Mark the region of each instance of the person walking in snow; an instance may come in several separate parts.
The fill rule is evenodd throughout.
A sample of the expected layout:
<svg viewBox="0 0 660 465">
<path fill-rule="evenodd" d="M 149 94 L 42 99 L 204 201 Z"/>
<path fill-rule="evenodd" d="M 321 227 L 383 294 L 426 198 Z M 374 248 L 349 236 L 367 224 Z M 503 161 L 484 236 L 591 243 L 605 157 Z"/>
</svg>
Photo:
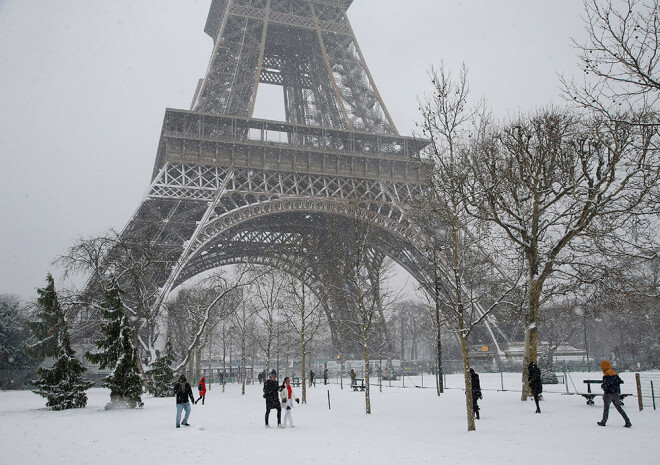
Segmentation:
<svg viewBox="0 0 660 465">
<path fill-rule="evenodd" d="M 350 372 L 351 386 L 355 386 L 356 384 L 356 374 L 353 368 Z"/>
<path fill-rule="evenodd" d="M 264 382 L 263 392 L 263 396 L 266 401 L 265 426 L 269 429 L 269 415 L 271 409 L 277 409 L 277 424 L 278 428 L 284 428 L 281 424 L 281 407 L 278 393 L 281 389 L 276 380 L 277 374 L 275 370 L 271 370 L 269 379 Z"/>
<path fill-rule="evenodd" d="M 174 390 L 176 398 L 176 405 L 177 409 L 176 420 L 176 428 L 180 428 L 180 424 L 186 426 L 190 426 L 188 421 L 191 411 L 191 405 L 188 399 L 192 402 L 195 402 L 193 393 L 190 385 L 187 381 L 185 376 L 181 375 L 178 382 L 174 385 Z M 182 410 L 185 410 L 185 416 L 182 423 L 181 420 L 181 416 Z"/>
<path fill-rule="evenodd" d="M 284 419 L 283 426 L 286 427 L 288 422 L 290 427 L 295 427 L 292 420 L 292 416 L 293 400 L 297 403 L 299 403 L 299 398 L 297 397 L 290 384 L 290 377 L 285 377 L 283 385 L 279 388 L 282 392 L 282 404 L 285 405 L 285 415 Z"/>
<path fill-rule="evenodd" d="M 202 401 L 202 405 L 204 405 L 205 400 L 206 388 L 205 377 L 202 377 L 199 384 L 198 383 L 199 398 L 193 403 L 197 404 L 201 399 Z"/>
<path fill-rule="evenodd" d="M 323 373 L 324 385 L 327 385 L 328 379 L 328 369 L 326 368 Z"/>
<path fill-rule="evenodd" d="M 471 366 L 469 370 L 471 378 L 472 391 L 473 409 L 474 414 L 476 419 L 480 419 L 480 408 L 478 404 L 478 400 L 483 398 L 480 385 L 480 381 L 479 376 Z"/>
<path fill-rule="evenodd" d="M 604 406 L 602 421 L 596 422 L 600 426 L 606 426 L 609 414 L 610 403 L 613 403 L 618 412 L 621 414 L 625 422 L 624 427 L 628 428 L 632 426 L 628 416 L 621 406 L 620 393 L 620 385 L 623 384 L 623 380 L 619 377 L 617 373 L 612 367 L 610 362 L 605 360 L 599 365 L 603 371 L 603 383 L 601 387 L 604 392 L 603 398 Z"/>
<path fill-rule="evenodd" d="M 536 405 L 536 409 L 535 413 L 541 413 L 539 404 L 540 396 L 542 392 L 542 386 L 541 371 L 535 362 L 530 362 L 528 368 L 528 381 L 529 387 L 532 393 Z"/>
<path fill-rule="evenodd" d="M 315 387 L 315 373 L 311 370 L 310 369 L 309 376 L 309 386 L 311 387 L 313 384 Z"/>
</svg>

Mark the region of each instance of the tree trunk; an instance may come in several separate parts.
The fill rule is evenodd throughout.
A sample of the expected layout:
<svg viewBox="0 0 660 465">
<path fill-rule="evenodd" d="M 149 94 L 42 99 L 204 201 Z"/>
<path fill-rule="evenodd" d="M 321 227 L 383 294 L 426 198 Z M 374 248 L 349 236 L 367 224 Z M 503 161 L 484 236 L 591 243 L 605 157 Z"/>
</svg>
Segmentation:
<svg viewBox="0 0 660 465">
<path fill-rule="evenodd" d="M 343 371 L 344 373 L 343 366 L 343 353 L 341 354 L 340 369 L 340 389 L 343 390 Z"/>
<path fill-rule="evenodd" d="M 208 367 L 208 371 L 209 379 L 207 385 L 207 389 L 210 390 L 211 388 L 213 378 L 212 367 L 212 349 L 213 345 L 212 342 L 212 338 L 213 332 L 210 333 L 209 346 L 209 352 Z"/>
<path fill-rule="evenodd" d="M 302 349 L 302 380 L 301 384 L 302 390 L 302 403 L 306 403 L 306 356 L 305 352 L 306 346 L 303 338 Z"/>
<path fill-rule="evenodd" d="M 522 391 L 521 400 L 526 401 L 529 395 L 529 386 L 527 382 L 529 363 L 537 361 L 538 341 L 538 323 L 540 300 L 540 285 L 536 282 L 532 281 L 530 277 L 528 308 L 525 320 L 526 327 L 525 336 L 525 349 L 523 362 L 522 379 Z"/>
<path fill-rule="evenodd" d="M 242 338 L 241 353 L 241 368 L 242 390 L 242 395 L 245 395 L 246 391 L 245 387 L 246 385 L 246 342 L 244 334 Z"/>
<path fill-rule="evenodd" d="M 383 390 L 383 382 L 382 384 L 383 379 L 382 372 L 383 372 L 382 365 L 382 351 L 379 355 L 379 371 L 378 375 L 379 385 L 379 390 L 382 394 Z"/>
<path fill-rule="evenodd" d="M 474 417 L 471 375 L 469 369 L 469 363 L 467 339 L 462 332 L 462 322 L 459 327 L 459 331 L 464 371 L 465 387 L 465 396 L 467 416 L 467 431 L 475 431 L 476 429 Z"/>
<path fill-rule="evenodd" d="M 437 394 L 439 397 L 441 393 L 440 380 L 440 373 L 438 361 L 438 355 L 436 351 L 435 357 L 435 361 L 436 361 L 435 365 L 435 369 L 436 387 Z"/>
<path fill-rule="evenodd" d="M 222 376 L 222 390 L 223 394 L 225 392 L 226 378 L 226 338 L 227 334 L 223 325 L 223 335 L 222 333 L 223 341 L 223 356 L 222 361 L 223 359 Z"/>
<path fill-rule="evenodd" d="M 365 376 L 365 402 L 366 414 L 371 414 L 370 389 L 370 382 L 369 384 L 370 376 L 369 361 L 368 336 L 365 331 L 363 334 L 364 348 Z"/>
<path fill-rule="evenodd" d="M 201 368 L 202 350 L 200 347 L 196 352 L 195 356 L 196 360 L 195 367 L 195 384 L 198 384 L 201 379 Z"/>
</svg>

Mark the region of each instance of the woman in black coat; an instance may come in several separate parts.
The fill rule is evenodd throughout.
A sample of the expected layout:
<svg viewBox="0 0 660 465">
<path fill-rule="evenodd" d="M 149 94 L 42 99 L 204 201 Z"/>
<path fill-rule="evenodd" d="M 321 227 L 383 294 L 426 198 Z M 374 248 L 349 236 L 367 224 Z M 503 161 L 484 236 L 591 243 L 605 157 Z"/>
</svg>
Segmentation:
<svg viewBox="0 0 660 465">
<path fill-rule="evenodd" d="M 483 398 L 480 385 L 480 381 L 479 376 L 472 367 L 469 368 L 471 379 L 472 392 L 473 406 L 473 411 L 476 419 L 480 419 L 480 408 L 478 404 L 478 400 Z"/>
<path fill-rule="evenodd" d="M 276 371 L 272 369 L 269 379 L 265 381 L 263 389 L 264 394 L 263 396 L 266 401 L 265 426 L 269 428 L 269 414 L 271 409 L 277 409 L 277 426 L 282 428 L 281 421 L 281 408 L 279 396 L 279 391 L 282 389 L 276 380 Z"/>
<path fill-rule="evenodd" d="M 542 387 L 541 372 L 536 363 L 531 361 L 528 367 L 528 383 L 532 393 L 534 397 L 535 403 L 537 408 L 535 413 L 541 413 L 539 402 L 539 396 L 542 392 Z"/>
</svg>

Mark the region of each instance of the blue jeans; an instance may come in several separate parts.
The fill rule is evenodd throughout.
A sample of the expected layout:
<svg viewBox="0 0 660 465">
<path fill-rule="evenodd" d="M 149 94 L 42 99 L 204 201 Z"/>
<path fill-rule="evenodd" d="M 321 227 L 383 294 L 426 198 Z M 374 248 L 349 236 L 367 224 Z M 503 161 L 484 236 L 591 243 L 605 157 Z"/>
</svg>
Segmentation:
<svg viewBox="0 0 660 465">
<path fill-rule="evenodd" d="M 181 414 L 182 410 L 185 410 L 185 416 L 183 420 L 183 424 L 187 424 L 189 416 L 191 411 L 191 407 L 189 402 L 188 402 L 184 404 L 176 404 L 177 409 L 176 422 L 176 426 L 179 427 L 181 423 Z"/>
</svg>

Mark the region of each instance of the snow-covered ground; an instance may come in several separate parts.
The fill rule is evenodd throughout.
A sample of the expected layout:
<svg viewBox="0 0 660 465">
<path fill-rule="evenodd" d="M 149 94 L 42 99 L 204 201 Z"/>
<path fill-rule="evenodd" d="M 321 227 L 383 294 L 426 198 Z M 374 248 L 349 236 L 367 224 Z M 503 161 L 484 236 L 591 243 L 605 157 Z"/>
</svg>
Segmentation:
<svg viewBox="0 0 660 465">
<path fill-rule="evenodd" d="M 157 399 L 145 396 L 144 409 L 104 411 L 103 407 L 109 398 L 107 389 L 90 389 L 88 408 L 58 412 L 44 410 L 45 400 L 29 391 L 0 391 L 0 465 L 40 465 L 195 464 L 203 463 L 256 464 L 261 462 L 314 465 L 345 463 L 354 464 L 423 464 L 471 465 L 539 463 L 569 465 L 656 464 L 660 455 L 660 412 L 647 409 L 639 413 L 635 398 L 628 397 L 625 407 L 634 427 L 626 430 L 618 413 L 612 407 L 608 425 L 604 429 L 595 424 L 601 418 L 602 400 L 589 407 L 581 396 L 563 394 L 565 385 L 546 386 L 541 415 L 534 414 L 534 402 L 521 402 L 519 392 L 500 391 L 502 380 L 499 374 L 480 374 L 485 397 L 481 402 L 482 419 L 477 422 L 477 432 L 466 433 L 464 396 L 459 388 L 461 376 L 447 376 L 448 391 L 439 398 L 436 394 L 431 376 L 424 376 L 424 389 L 411 387 L 414 383 L 421 387 L 421 377 L 406 378 L 406 389 L 401 388 L 401 381 L 386 383 L 381 394 L 375 385 L 372 389 L 372 415 L 364 415 L 364 395 L 333 384 L 308 389 L 308 405 L 296 406 L 293 412 L 295 429 L 263 428 L 264 404 L 260 385 L 247 385 L 247 394 L 242 397 L 239 385 L 228 385 L 224 394 L 218 385 L 212 385 L 204 405 L 194 405 L 189 422 L 192 426 L 175 429 L 175 403 L 173 398 Z M 506 389 L 519 387 L 520 374 L 504 374 Z M 623 392 L 634 392 L 634 376 L 625 372 Z M 572 378 L 578 390 L 582 391 L 582 380 L 590 376 L 572 373 Z M 271 411 L 271 425 L 275 424 L 275 413 Z M 328 391 L 332 406 L 328 410 Z"/>
</svg>

